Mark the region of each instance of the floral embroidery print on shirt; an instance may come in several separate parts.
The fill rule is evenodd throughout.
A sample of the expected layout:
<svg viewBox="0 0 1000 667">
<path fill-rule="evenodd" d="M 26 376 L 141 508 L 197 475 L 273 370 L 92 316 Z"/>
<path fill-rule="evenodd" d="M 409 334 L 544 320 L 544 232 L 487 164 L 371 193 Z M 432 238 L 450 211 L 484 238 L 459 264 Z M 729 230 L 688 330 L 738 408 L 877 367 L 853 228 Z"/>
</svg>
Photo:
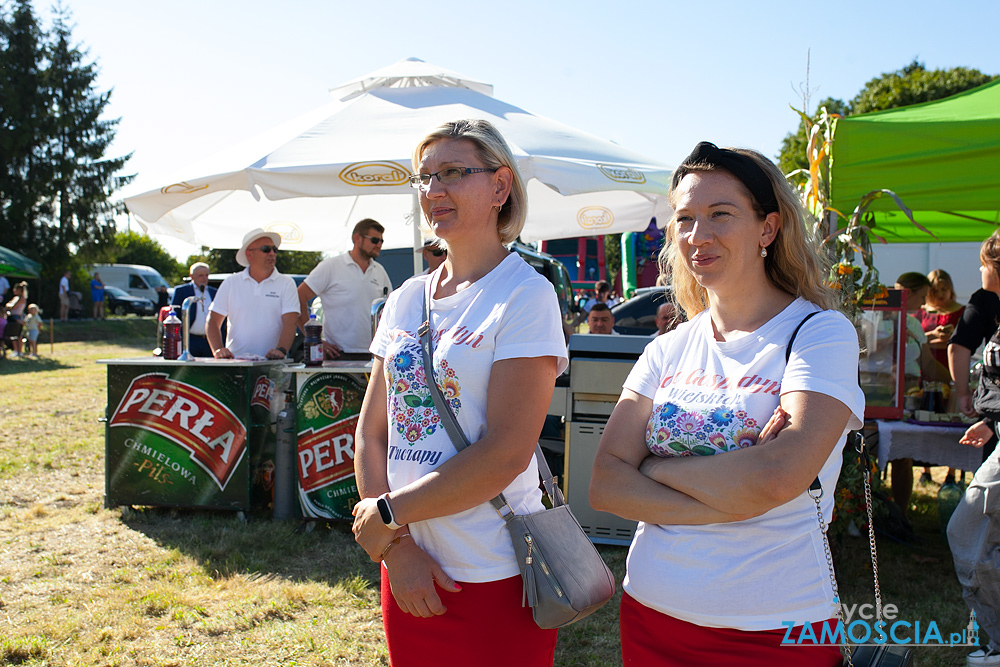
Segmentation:
<svg viewBox="0 0 1000 667">
<path fill-rule="evenodd" d="M 651 452 L 661 457 L 708 455 L 749 447 L 756 444 L 760 430 L 757 421 L 742 410 L 735 410 L 727 406 L 721 406 L 700 410 L 685 410 L 670 402 L 655 406 L 648 422 L 646 432 L 646 444 Z"/>
<path fill-rule="evenodd" d="M 386 359 L 387 387 L 389 407 L 389 414 L 394 415 L 393 426 L 411 445 L 435 432 L 440 426 L 440 418 L 435 408 L 426 377 L 419 343 L 415 340 L 405 344 Z M 444 379 L 438 383 L 446 400 L 457 417 L 461 404 L 461 388 L 454 370 L 449 367 L 446 360 L 441 360 L 438 364 L 437 376 Z"/>
</svg>

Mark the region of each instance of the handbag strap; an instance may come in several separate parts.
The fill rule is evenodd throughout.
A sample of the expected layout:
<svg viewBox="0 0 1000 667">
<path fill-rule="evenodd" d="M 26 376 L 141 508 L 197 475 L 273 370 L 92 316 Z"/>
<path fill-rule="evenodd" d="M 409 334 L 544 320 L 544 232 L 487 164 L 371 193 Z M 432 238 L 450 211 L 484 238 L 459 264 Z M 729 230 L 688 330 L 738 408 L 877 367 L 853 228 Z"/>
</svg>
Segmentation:
<svg viewBox="0 0 1000 667">
<path fill-rule="evenodd" d="M 880 588 L 878 577 L 877 552 L 874 530 L 870 476 L 870 455 L 862 433 L 855 430 L 854 435 L 855 447 L 862 461 L 865 497 L 876 606 L 876 621 L 882 621 L 882 606 Z M 817 519 L 820 529 L 834 597 L 837 607 L 837 615 L 845 634 L 844 639 L 845 645 L 848 640 L 842 602 L 834 568 L 832 554 L 827 533 L 827 526 L 824 519 L 820 501 L 823 494 L 823 489 L 818 475 L 806 492 L 815 503 Z M 809 319 L 822 311 L 815 311 L 805 317 L 794 330 L 787 344 L 785 357 L 786 365 L 790 358 L 793 342 L 798 332 Z M 841 649 L 847 665 L 854 667 L 850 652 L 843 645 Z"/>
<path fill-rule="evenodd" d="M 425 371 L 431 395 L 442 424 L 457 451 L 462 451 L 470 444 L 436 381 L 433 363 L 433 343 L 430 331 L 431 323 L 430 295 L 434 278 L 432 274 L 427 280 L 423 295 L 423 321 L 418 328 Z M 541 449 L 540 444 L 536 443 L 534 455 L 545 493 L 549 498 L 553 508 L 566 504 L 564 497 L 558 486 Z M 502 492 L 489 501 L 502 519 L 508 521 L 514 514 Z"/>
<path fill-rule="evenodd" d="M 869 538 L 876 607 L 876 622 L 882 621 L 882 604 L 878 573 L 877 552 L 873 520 L 872 497 L 870 480 L 871 470 L 870 454 L 862 433 L 855 431 L 855 446 L 862 464 Z M 836 603 L 838 617 L 844 630 L 844 643 L 848 643 L 847 625 L 843 615 L 843 607 L 838 588 L 827 532 L 827 527 L 823 517 L 820 502 L 823 492 L 817 479 L 807 492 L 816 505 L 818 523 L 821 531 L 827 563 Z M 847 664 L 853 667 L 850 653 L 841 646 Z"/>
</svg>

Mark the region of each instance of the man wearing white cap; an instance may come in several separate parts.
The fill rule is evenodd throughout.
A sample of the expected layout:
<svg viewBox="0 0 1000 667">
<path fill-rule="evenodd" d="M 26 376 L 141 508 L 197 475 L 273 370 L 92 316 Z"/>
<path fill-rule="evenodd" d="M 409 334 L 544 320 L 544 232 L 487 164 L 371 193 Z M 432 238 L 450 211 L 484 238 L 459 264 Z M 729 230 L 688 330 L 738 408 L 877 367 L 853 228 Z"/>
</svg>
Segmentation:
<svg viewBox="0 0 1000 667">
<path fill-rule="evenodd" d="M 246 269 L 225 279 L 220 286 L 210 307 L 206 333 L 214 358 L 253 357 L 265 357 L 269 359 L 284 359 L 293 341 L 299 312 L 298 297 L 293 279 L 278 272 L 274 266 L 281 237 L 276 233 L 257 228 L 246 234 L 235 261 Z M 229 318 L 225 346 L 222 341 L 221 328 L 223 320 Z"/>
</svg>

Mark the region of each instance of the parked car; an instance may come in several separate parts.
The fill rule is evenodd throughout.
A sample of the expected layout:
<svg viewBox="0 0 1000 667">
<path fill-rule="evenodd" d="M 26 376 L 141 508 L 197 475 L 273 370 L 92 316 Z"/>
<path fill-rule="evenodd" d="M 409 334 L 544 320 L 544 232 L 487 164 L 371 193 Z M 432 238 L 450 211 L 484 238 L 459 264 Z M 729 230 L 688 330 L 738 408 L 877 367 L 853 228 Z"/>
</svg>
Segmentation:
<svg viewBox="0 0 1000 667">
<path fill-rule="evenodd" d="M 611 311 L 615 319 L 614 330 L 623 335 L 651 335 L 656 332 L 655 318 L 658 307 L 670 299 L 668 287 L 651 287 L 647 288 L 639 288 L 633 297 L 612 307 Z"/>
<path fill-rule="evenodd" d="M 150 300 L 143 297 L 136 297 L 129 294 L 124 290 L 118 287 L 107 285 L 105 287 L 105 295 L 106 309 L 113 314 L 124 315 L 131 313 L 138 315 L 153 315 L 156 311 L 156 305 Z"/>
<path fill-rule="evenodd" d="M 518 253 L 524 261 L 531 266 L 551 283 L 556 293 L 563 319 L 568 319 L 577 311 L 573 298 L 572 287 L 568 272 L 564 265 L 549 254 L 537 251 L 519 242 L 511 244 L 510 249 Z"/>
</svg>

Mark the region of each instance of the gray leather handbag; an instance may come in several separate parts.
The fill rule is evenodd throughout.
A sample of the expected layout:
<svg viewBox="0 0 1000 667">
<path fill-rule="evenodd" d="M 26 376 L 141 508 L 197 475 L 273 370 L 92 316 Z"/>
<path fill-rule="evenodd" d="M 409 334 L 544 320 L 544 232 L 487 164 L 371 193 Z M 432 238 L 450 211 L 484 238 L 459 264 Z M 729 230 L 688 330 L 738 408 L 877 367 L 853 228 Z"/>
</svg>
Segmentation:
<svg viewBox="0 0 1000 667">
<path fill-rule="evenodd" d="M 489 501 L 505 522 L 510 535 L 523 582 L 522 606 L 526 603 L 531 607 L 535 622 L 540 628 L 551 629 L 566 626 L 589 615 L 605 604 L 615 593 L 614 577 L 566 504 L 540 449 L 536 443 L 535 456 L 545 492 L 551 501 L 552 508 L 525 515 L 515 515 L 502 493 Z M 470 445 L 435 380 L 433 372 L 433 352 L 430 331 L 429 294 L 425 291 L 423 304 L 424 320 L 419 330 L 425 372 L 435 406 L 445 429 L 457 450 L 461 450 Z"/>
</svg>

